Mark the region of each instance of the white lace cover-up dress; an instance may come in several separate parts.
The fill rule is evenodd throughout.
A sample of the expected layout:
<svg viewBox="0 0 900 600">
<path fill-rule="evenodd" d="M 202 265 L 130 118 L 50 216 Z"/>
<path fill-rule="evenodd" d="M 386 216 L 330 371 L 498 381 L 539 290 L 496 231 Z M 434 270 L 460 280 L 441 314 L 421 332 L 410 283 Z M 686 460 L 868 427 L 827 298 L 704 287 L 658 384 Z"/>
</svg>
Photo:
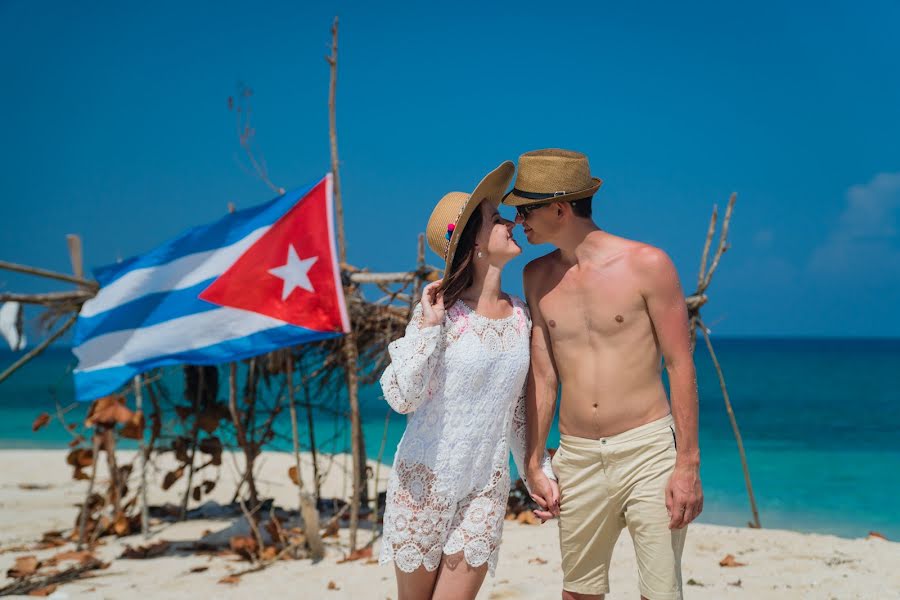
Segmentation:
<svg viewBox="0 0 900 600">
<path fill-rule="evenodd" d="M 404 337 L 389 344 L 392 361 L 380 379 L 385 398 L 395 411 L 409 415 L 407 427 L 397 449 L 387 491 L 380 564 L 393 561 L 403 572 L 411 572 L 422 566 L 431 572 L 439 566 L 442 555 L 462 552 L 466 562 L 474 568 L 487 563 L 492 576 L 496 567 L 510 485 L 509 454 L 511 450 L 520 474 L 524 475 L 525 431 L 524 387 L 529 367 L 531 319 L 523 300 L 512 296 L 513 312 L 508 318 L 492 319 L 479 315 L 460 299 L 447 309 L 443 324 L 424 327 L 422 305 L 417 305 Z M 542 471 L 555 480 L 546 451 Z"/>
</svg>

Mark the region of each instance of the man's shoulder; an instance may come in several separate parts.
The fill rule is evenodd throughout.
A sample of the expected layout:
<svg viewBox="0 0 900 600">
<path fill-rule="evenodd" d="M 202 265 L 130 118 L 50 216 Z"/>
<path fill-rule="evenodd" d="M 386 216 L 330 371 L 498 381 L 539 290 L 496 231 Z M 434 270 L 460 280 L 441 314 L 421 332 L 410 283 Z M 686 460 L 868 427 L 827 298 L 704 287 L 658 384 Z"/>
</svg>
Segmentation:
<svg viewBox="0 0 900 600">
<path fill-rule="evenodd" d="M 670 269 L 674 268 L 672 261 L 668 254 L 662 249 L 643 242 L 632 242 L 633 245 L 628 249 L 628 255 L 634 269 L 638 271 L 652 274 L 666 271 Z"/>
<path fill-rule="evenodd" d="M 591 239 L 593 250 L 602 256 L 623 256 L 633 262 L 635 266 L 650 266 L 668 260 L 668 256 L 663 250 L 648 243 L 619 236 L 606 231 L 599 231 L 590 235 L 595 236 Z"/>
<path fill-rule="evenodd" d="M 654 293 L 661 290 L 669 290 L 680 285 L 676 267 L 667 253 L 660 248 L 641 242 L 636 242 L 627 252 L 629 269 L 635 278 L 638 285 L 645 293 Z"/>
<path fill-rule="evenodd" d="M 635 267 L 642 270 L 648 270 L 653 271 L 666 268 L 672 264 L 672 260 L 664 249 L 642 242 L 638 242 L 631 240 L 625 240 L 630 243 L 627 249 L 628 255 Z"/>
</svg>

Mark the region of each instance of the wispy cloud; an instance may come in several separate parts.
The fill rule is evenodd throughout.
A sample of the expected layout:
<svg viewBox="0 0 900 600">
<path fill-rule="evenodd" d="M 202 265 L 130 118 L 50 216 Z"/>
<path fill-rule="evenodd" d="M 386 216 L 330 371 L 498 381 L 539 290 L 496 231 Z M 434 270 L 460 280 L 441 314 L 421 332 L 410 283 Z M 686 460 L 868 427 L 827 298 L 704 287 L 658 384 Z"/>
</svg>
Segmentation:
<svg viewBox="0 0 900 600">
<path fill-rule="evenodd" d="M 824 243 L 815 249 L 811 257 L 810 269 L 814 274 L 859 278 L 900 276 L 900 236 L 897 231 L 900 220 L 900 173 L 879 173 L 869 183 L 852 186 L 848 191 L 846 205 L 837 223 Z"/>
</svg>

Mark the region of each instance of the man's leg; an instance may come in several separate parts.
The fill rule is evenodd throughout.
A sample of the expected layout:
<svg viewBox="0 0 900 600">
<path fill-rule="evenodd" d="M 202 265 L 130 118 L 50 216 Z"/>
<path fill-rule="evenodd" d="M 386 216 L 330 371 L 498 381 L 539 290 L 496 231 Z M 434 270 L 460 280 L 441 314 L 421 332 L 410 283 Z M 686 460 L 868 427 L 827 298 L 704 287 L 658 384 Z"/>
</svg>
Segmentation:
<svg viewBox="0 0 900 600">
<path fill-rule="evenodd" d="M 558 478 L 561 496 L 559 524 L 563 577 L 563 599 L 597 599 L 609 592 L 608 571 L 615 542 L 625 526 L 621 500 L 607 477 L 601 445 L 598 441 L 564 435 L 552 464 Z"/>
<path fill-rule="evenodd" d="M 687 528 L 672 530 L 668 527 L 670 520 L 665 504 L 665 488 L 674 467 L 675 449 L 671 432 L 666 429 L 650 439 L 640 439 L 641 447 L 635 451 L 631 469 L 635 483 L 626 502 L 625 519 L 633 539 L 637 560 L 641 597 L 649 600 L 682 600 L 681 559 Z"/>
<path fill-rule="evenodd" d="M 585 594 L 581 594 L 564 590 L 563 589 L 562 596 L 562 600 L 602 600 L 605 598 L 605 594 L 595 595 Z"/>
</svg>

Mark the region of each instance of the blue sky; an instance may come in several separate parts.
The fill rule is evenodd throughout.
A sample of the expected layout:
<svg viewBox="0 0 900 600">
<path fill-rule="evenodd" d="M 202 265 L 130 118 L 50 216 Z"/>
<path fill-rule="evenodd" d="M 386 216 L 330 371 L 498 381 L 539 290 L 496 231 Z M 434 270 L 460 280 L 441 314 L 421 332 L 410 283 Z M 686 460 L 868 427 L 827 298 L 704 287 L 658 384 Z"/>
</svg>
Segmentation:
<svg viewBox="0 0 900 600">
<path fill-rule="evenodd" d="M 689 292 L 693 287 L 710 209 L 738 192 L 729 250 L 715 278 L 704 316 L 716 335 L 900 336 L 900 232 L 900 40 L 898 3 L 507 3 L 297 3 L 156 3 L 1 1 L 0 6 L 0 109 L 4 132 L 0 149 L 0 259 L 68 271 L 65 233 L 81 233 L 88 269 L 148 250 L 184 228 L 218 218 L 231 200 L 240 208 L 268 200 L 272 193 L 244 168 L 227 98 L 241 81 L 253 88 L 257 145 L 276 184 L 288 188 L 316 180 L 329 168 L 327 106 L 329 26 L 335 13 L 341 18 L 338 124 L 350 262 L 376 270 L 401 270 L 414 266 L 416 237 L 443 192 L 469 190 L 495 165 L 533 148 L 562 147 L 584 151 L 605 184 L 594 200 L 597 222 L 612 232 L 661 246 L 671 254 Z M 0 289 L 43 291 L 65 288 L 0 271 Z M 518 293 L 524 261 L 550 249 L 533 246 L 507 271 L 506 288 Z"/>
</svg>

